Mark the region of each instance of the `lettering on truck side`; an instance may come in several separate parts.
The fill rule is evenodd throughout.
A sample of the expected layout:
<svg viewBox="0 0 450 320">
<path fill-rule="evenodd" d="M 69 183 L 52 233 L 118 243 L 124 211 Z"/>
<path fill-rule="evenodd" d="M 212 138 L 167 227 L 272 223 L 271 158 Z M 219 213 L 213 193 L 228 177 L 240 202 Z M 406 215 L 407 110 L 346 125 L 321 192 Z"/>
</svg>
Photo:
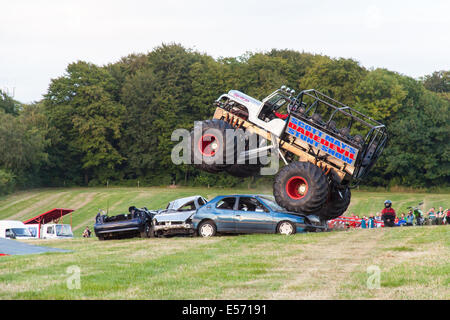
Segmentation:
<svg viewBox="0 0 450 320">
<path fill-rule="evenodd" d="M 328 154 L 336 158 L 341 160 L 350 165 L 354 165 L 358 154 L 358 150 L 331 136 L 313 127 L 294 117 L 291 117 L 288 124 L 286 132 L 298 138 Z"/>
</svg>

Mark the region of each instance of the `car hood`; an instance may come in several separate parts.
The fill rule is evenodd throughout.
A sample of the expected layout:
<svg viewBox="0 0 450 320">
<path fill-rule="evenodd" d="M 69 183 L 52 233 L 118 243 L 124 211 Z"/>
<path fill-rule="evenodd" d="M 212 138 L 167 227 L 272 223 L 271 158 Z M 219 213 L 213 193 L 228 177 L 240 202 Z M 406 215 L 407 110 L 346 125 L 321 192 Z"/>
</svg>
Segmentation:
<svg viewBox="0 0 450 320">
<path fill-rule="evenodd" d="M 177 211 L 167 211 L 163 213 L 155 215 L 154 219 L 159 222 L 169 222 L 167 221 L 176 222 L 183 222 L 190 218 L 196 211 L 197 210 L 192 210 L 188 211 L 181 211 L 183 212 Z"/>
</svg>

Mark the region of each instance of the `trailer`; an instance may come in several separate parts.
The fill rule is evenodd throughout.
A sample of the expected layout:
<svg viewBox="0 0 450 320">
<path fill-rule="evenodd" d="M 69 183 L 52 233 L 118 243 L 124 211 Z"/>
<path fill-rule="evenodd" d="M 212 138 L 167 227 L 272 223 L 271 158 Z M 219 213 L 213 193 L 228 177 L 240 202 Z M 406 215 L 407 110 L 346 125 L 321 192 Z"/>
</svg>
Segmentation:
<svg viewBox="0 0 450 320">
<path fill-rule="evenodd" d="M 34 239 L 48 239 L 69 238 L 73 238 L 72 225 L 72 212 L 75 210 L 69 209 L 55 208 L 30 219 L 23 222 L 29 229 Z M 63 224 L 63 217 L 68 214 L 70 214 L 70 224 Z"/>
</svg>

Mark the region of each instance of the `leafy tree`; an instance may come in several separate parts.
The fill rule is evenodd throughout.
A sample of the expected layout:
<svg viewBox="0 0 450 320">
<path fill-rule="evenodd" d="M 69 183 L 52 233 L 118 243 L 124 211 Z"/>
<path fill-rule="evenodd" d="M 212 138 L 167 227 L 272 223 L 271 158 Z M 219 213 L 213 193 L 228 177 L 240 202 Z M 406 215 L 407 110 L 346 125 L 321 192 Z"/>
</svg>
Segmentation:
<svg viewBox="0 0 450 320">
<path fill-rule="evenodd" d="M 117 147 L 120 137 L 125 108 L 114 100 L 114 95 L 118 88 L 118 83 L 105 68 L 98 67 L 89 63 L 79 61 L 68 66 L 66 75 L 52 81 L 48 92 L 45 96 L 45 103 L 50 123 L 58 131 L 53 136 L 53 143 L 60 152 L 53 154 L 54 157 L 60 157 L 61 173 L 68 165 L 79 170 L 84 176 L 85 183 L 88 183 L 92 177 L 96 183 L 102 182 L 111 177 L 118 177 L 115 167 L 121 164 L 124 158 L 119 152 Z"/>
<path fill-rule="evenodd" d="M 2 110 L 6 113 L 17 115 L 19 111 L 21 105 L 17 102 L 11 97 L 6 93 L 1 90 L 0 91 L 0 110 Z"/>
<path fill-rule="evenodd" d="M 333 59 L 323 56 L 316 60 L 312 66 L 308 68 L 303 81 L 299 84 L 306 88 L 313 88 L 347 105 L 351 106 L 355 104 L 355 97 L 354 92 L 356 87 L 362 80 L 367 75 L 368 71 L 359 65 L 359 63 L 351 59 Z"/>
<path fill-rule="evenodd" d="M 443 93 L 450 92 L 450 71 L 446 71 L 442 70 L 440 71 L 436 71 L 431 74 L 433 75 L 428 75 L 423 78 L 423 81 L 425 88 L 429 90 L 434 92 Z"/>
<path fill-rule="evenodd" d="M 381 121 L 387 120 L 398 111 L 401 106 L 403 101 L 407 95 L 407 93 L 404 89 L 396 74 L 384 69 L 377 69 L 370 72 L 357 85 L 354 91 L 355 95 L 355 107 L 372 118 Z"/>
</svg>

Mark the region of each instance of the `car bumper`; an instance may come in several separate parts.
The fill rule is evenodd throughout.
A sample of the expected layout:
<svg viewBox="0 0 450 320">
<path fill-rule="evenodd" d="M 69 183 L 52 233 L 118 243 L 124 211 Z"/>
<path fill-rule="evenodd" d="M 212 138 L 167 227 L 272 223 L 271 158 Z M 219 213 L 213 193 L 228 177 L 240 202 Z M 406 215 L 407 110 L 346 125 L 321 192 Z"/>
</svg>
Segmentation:
<svg viewBox="0 0 450 320">
<path fill-rule="evenodd" d="M 174 224 L 169 223 L 171 224 L 157 225 L 156 225 L 153 227 L 154 231 L 159 231 L 164 230 L 162 231 L 168 230 L 181 229 L 190 230 L 188 229 L 193 229 L 193 224 L 190 223 Z"/>
</svg>

